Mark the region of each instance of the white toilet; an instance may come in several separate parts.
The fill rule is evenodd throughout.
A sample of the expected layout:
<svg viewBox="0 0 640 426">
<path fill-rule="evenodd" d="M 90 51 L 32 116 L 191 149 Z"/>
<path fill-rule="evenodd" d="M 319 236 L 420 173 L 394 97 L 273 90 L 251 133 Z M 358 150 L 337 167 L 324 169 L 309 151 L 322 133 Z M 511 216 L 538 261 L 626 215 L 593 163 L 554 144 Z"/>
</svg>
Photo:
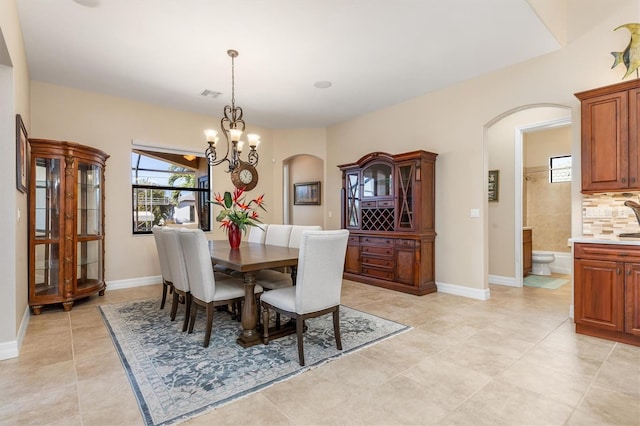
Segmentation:
<svg viewBox="0 0 640 426">
<path fill-rule="evenodd" d="M 555 255 L 550 252 L 532 252 L 532 275 L 540 275 L 547 276 L 551 275 L 550 265 L 555 259 Z"/>
</svg>

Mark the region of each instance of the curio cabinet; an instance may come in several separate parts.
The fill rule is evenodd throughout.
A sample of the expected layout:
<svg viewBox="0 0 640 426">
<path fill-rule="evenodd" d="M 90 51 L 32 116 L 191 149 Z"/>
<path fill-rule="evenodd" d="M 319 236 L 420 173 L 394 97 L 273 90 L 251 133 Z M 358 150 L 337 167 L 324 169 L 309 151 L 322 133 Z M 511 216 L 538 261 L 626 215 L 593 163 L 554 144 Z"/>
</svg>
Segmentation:
<svg viewBox="0 0 640 426">
<path fill-rule="evenodd" d="M 31 153 L 29 187 L 29 304 L 34 314 L 40 314 L 43 305 L 61 304 L 65 311 L 70 311 L 75 300 L 97 293 L 103 295 L 106 287 L 104 276 L 104 174 L 107 154 L 97 149 L 75 143 L 40 139 L 30 139 Z"/>
</svg>

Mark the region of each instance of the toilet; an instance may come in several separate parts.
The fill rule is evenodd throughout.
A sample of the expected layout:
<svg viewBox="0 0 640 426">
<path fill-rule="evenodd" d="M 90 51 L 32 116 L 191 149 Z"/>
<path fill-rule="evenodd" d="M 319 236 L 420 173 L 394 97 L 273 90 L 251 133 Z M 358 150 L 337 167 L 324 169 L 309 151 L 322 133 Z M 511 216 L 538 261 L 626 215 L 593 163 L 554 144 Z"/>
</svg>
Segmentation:
<svg viewBox="0 0 640 426">
<path fill-rule="evenodd" d="M 536 275 L 540 275 L 547 276 L 551 275 L 550 265 L 555 259 L 555 254 L 548 252 L 532 252 L 532 269 L 531 274 Z"/>
</svg>

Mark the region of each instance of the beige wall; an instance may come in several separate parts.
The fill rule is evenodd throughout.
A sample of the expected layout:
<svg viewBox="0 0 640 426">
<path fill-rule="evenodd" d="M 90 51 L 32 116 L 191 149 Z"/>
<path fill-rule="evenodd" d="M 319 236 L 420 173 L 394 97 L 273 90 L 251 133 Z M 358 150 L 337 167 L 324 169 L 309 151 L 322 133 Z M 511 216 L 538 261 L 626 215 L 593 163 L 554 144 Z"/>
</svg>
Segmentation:
<svg viewBox="0 0 640 426">
<path fill-rule="evenodd" d="M 272 196 L 273 200 L 269 204 L 269 208 L 273 213 L 274 223 L 283 223 L 283 198 L 284 190 L 283 165 L 291 159 L 299 155 L 309 155 L 317 158 L 324 162 L 326 155 L 326 130 L 323 128 L 311 128 L 309 129 L 281 129 L 273 131 L 274 149 L 272 161 L 273 167 L 272 171 L 273 175 L 273 179 Z M 328 172 L 326 166 L 320 179 L 323 184 L 321 188 L 322 192 L 322 200 L 326 199 L 327 195 L 324 174 Z M 320 209 L 324 218 L 331 214 L 339 216 L 339 212 L 327 212 L 326 207 L 326 203 L 323 201 Z M 326 229 L 326 224 L 321 221 L 320 224 Z M 332 229 L 339 229 L 339 222 L 337 227 Z M 293 199 L 289 202 L 293 204 Z"/>
<path fill-rule="evenodd" d="M 571 236 L 571 182 L 549 183 L 549 157 L 571 155 L 571 127 L 565 126 L 546 130 L 525 133 L 523 142 L 524 168 L 523 197 L 525 209 L 523 224 L 532 227 L 533 251 L 571 252 L 567 241 Z"/>
<path fill-rule="evenodd" d="M 2 297 L 0 301 L 0 359 L 17 352 L 19 336 L 27 308 L 28 253 L 27 238 L 27 195 L 16 190 L 15 122 L 15 114 L 21 114 L 28 133 L 31 123 L 29 97 L 29 74 L 15 0 L 2 0 L 0 4 L 0 93 L 0 155 L 0 174 L 3 184 L 0 188 L 0 214 L 3 218 L 0 225 L 0 233 L 3 237 L 0 246 L 0 261 Z"/>
<path fill-rule="evenodd" d="M 496 279 L 515 278 L 516 264 L 516 219 L 523 209 L 522 179 L 520 175 L 516 175 L 516 169 L 522 170 L 523 164 L 523 143 L 519 136 L 530 126 L 543 125 L 561 120 L 570 118 L 571 110 L 565 108 L 551 107 L 537 107 L 515 112 L 496 122 L 487 129 L 487 146 L 488 170 L 499 170 L 500 174 L 499 191 L 499 200 L 495 202 L 489 202 L 487 211 L 488 219 L 488 247 L 489 275 L 493 282 L 498 282 Z M 517 195 L 516 190 L 519 184 L 521 190 Z M 522 270 L 518 265 L 517 271 Z M 515 166 L 519 161 L 519 167 Z M 517 144 L 521 145 L 516 149 Z"/>
<path fill-rule="evenodd" d="M 586 89 L 614 83 L 621 79 L 624 70 L 611 70 L 611 51 L 624 48 L 628 42 L 628 33 L 623 36 L 612 30 L 622 23 L 638 20 L 640 4 L 634 0 L 616 0 L 605 3 L 597 0 L 581 1 L 568 1 L 568 44 L 560 50 L 412 100 L 330 127 L 327 132 L 327 191 L 336 191 L 340 184 L 339 173 L 331 173 L 337 164 L 356 160 L 365 153 L 379 150 L 395 153 L 417 149 L 424 149 L 439 153 L 436 170 L 436 282 L 468 288 L 471 294 L 481 294 L 487 288 L 488 266 L 488 231 L 486 191 L 488 160 L 485 155 L 484 127 L 502 114 L 529 105 L 542 103 L 570 106 L 574 117 L 579 117 L 579 104 L 573 93 Z M 327 210 L 338 210 L 340 200 L 336 197 L 327 200 Z M 470 209 L 480 209 L 481 219 L 470 218 Z M 579 120 L 573 120 L 572 133 L 579 136 Z M 572 152 L 579 152 L 579 138 L 573 137 Z M 336 227 L 339 218 L 335 215 L 328 224 Z M 574 188 L 572 199 L 578 194 Z"/>
<path fill-rule="evenodd" d="M 131 209 L 130 158 L 132 142 L 203 152 L 206 147 L 203 130 L 217 125 L 218 118 L 178 111 L 118 98 L 71 89 L 40 82 L 32 82 L 32 109 L 33 123 L 31 137 L 74 141 L 101 149 L 109 154 L 106 170 L 106 210 L 105 225 L 106 231 L 105 252 L 106 280 L 113 281 L 158 275 L 159 271 L 153 238 L 149 235 L 132 236 L 131 231 Z M 267 193 L 266 200 L 271 206 L 273 188 L 273 149 L 272 132 L 266 129 L 248 127 L 247 131 L 261 134 L 259 173 L 259 183 L 251 194 Z M 233 189 L 229 176 L 220 165 L 213 172 L 212 191 L 219 192 Z M 225 238 L 224 232 L 214 222 L 209 238 Z M 269 224 L 274 217 L 271 209 L 261 217 Z"/>
<path fill-rule="evenodd" d="M 323 225 L 322 193 L 321 196 L 321 205 L 294 205 L 294 184 L 298 183 L 313 182 L 317 181 L 321 182 L 320 188 L 322 192 L 322 181 L 324 173 L 324 165 L 323 161 L 316 157 L 308 155 L 298 155 L 288 160 L 289 176 L 290 210 L 291 214 L 289 223 L 297 225 Z"/>
</svg>

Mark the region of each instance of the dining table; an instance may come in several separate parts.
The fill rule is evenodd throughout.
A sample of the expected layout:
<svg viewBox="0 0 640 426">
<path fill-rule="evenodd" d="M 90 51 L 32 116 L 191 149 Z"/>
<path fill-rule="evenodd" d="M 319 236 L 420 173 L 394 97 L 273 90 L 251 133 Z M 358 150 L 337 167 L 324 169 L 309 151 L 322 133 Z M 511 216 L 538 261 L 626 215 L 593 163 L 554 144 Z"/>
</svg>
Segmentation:
<svg viewBox="0 0 640 426">
<path fill-rule="evenodd" d="M 241 316 L 242 331 L 236 342 L 246 348 L 262 343 L 262 338 L 257 328 L 258 322 L 258 311 L 254 292 L 256 281 L 255 273 L 261 270 L 284 267 L 290 267 L 292 272 L 292 282 L 295 283 L 299 249 L 293 248 L 256 243 L 242 242 L 239 248 L 231 249 L 228 240 L 212 240 L 208 241 L 212 264 L 243 273 L 244 280 L 244 289 L 245 293 Z"/>
</svg>

